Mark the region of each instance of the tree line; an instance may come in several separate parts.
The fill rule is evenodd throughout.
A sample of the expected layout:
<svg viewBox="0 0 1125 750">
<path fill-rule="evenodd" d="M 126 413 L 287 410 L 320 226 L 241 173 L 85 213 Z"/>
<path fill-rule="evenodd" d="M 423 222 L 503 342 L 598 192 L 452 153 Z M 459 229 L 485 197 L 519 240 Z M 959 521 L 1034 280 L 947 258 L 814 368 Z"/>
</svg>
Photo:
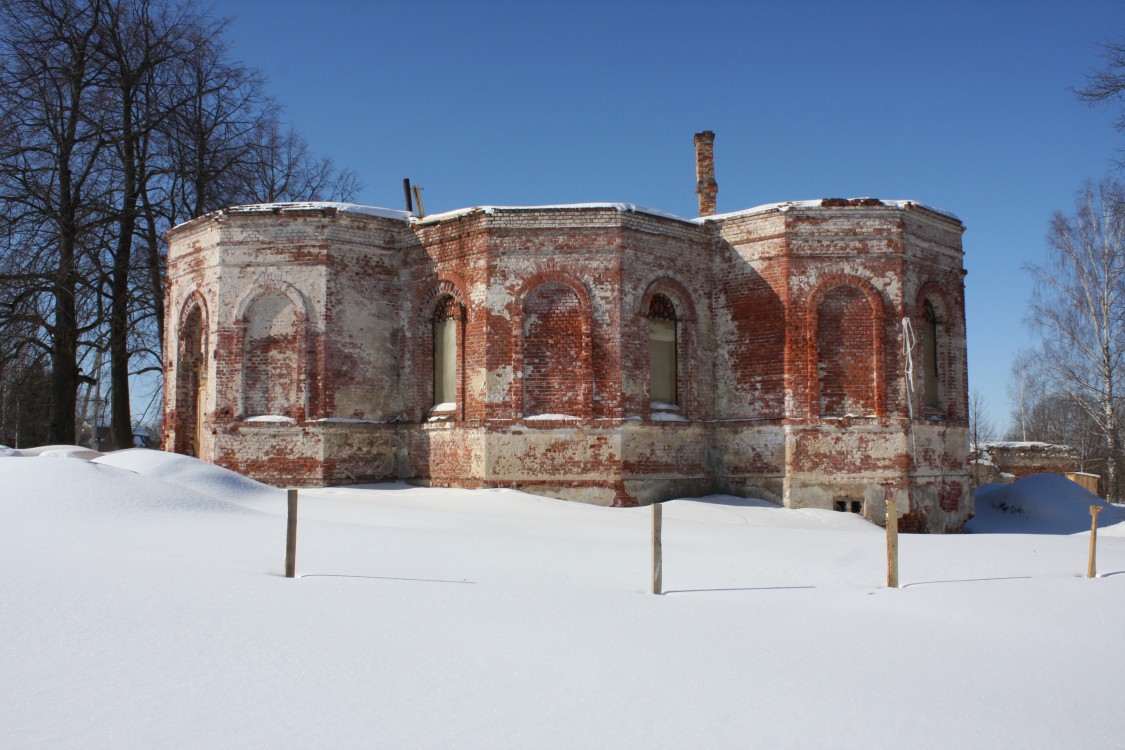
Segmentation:
<svg viewBox="0 0 1125 750">
<path fill-rule="evenodd" d="M 303 137 L 284 123 L 280 106 L 266 93 L 263 75 L 233 58 L 224 37 L 226 21 L 212 18 L 190 0 L 0 0 L 0 441 L 24 445 L 77 442 L 79 424 L 94 427 L 108 415 L 108 449 L 133 445 L 129 382 L 134 375 L 162 370 L 164 234 L 171 226 L 228 205 L 295 200 L 350 200 L 360 188 L 355 174 L 313 154 Z"/>
<path fill-rule="evenodd" d="M 1036 337 L 1036 347 L 1019 355 L 1012 364 L 1008 393 L 1012 408 L 1009 439 L 1041 441 L 1071 445 L 1078 451 L 1083 470 L 1102 475 L 1102 489 L 1110 501 L 1121 501 L 1125 489 L 1123 451 L 1125 432 L 1125 205 L 1125 187 L 1115 174 L 1098 181 L 1090 181 L 1078 191 L 1073 212 L 1056 212 L 1049 227 L 1045 262 L 1027 266 L 1035 283 L 1027 319 Z M 1089 104 L 1118 107 L 1117 129 L 1125 135 L 1125 40 L 1101 44 L 1104 67 L 1087 76 L 1086 86 L 1074 93 Z M 1125 158 L 1120 150 L 1116 156 L 1115 173 L 1125 169 Z"/>
</svg>

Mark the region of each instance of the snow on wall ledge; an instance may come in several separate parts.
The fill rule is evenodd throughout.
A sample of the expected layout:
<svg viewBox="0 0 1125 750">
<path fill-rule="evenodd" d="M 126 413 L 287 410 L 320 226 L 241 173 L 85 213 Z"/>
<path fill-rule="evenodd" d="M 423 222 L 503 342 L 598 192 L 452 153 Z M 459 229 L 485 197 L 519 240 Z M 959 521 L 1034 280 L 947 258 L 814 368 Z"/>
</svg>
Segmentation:
<svg viewBox="0 0 1125 750">
<path fill-rule="evenodd" d="M 960 218 L 955 213 L 917 201 L 864 198 L 847 199 L 829 198 L 776 202 L 730 212 L 688 219 L 672 213 L 631 203 L 612 202 L 534 205 L 530 206 L 497 206 L 485 205 L 460 208 L 419 217 L 407 211 L 345 202 L 319 201 L 284 202 L 239 205 L 217 210 L 177 226 L 183 226 L 207 217 L 238 214 L 269 214 L 284 215 L 304 212 L 349 213 L 421 224 L 431 224 L 478 213 L 483 213 L 561 210 L 607 209 L 623 213 L 640 213 L 687 223 L 701 224 L 774 211 L 783 213 L 793 209 L 857 207 L 888 207 L 900 209 L 920 208 L 959 222 Z"/>
<path fill-rule="evenodd" d="M 732 212 L 701 217 L 691 220 L 696 223 L 706 223 L 774 211 L 784 213 L 793 209 L 826 208 L 855 208 L 888 207 L 904 210 L 912 208 L 919 208 L 960 222 L 960 218 L 952 212 L 912 200 L 889 200 L 864 197 L 849 199 L 820 199 L 777 202 Z"/>
<path fill-rule="evenodd" d="M 423 218 L 417 219 L 418 223 L 434 223 L 475 213 L 491 214 L 503 211 L 517 212 L 526 211 L 534 212 L 566 210 L 605 209 L 616 211 L 620 213 L 641 213 L 686 222 L 690 220 L 671 213 L 630 203 L 606 202 L 608 203 L 587 203 L 526 206 L 479 206 L 457 209 L 437 214 L 429 214 Z"/>
<path fill-rule="evenodd" d="M 405 211 L 341 202 L 313 202 L 290 202 L 251 204 L 231 207 L 221 210 L 227 214 L 256 213 L 268 213 L 281 214 L 311 211 L 348 213 L 407 221 L 411 218 L 411 214 Z"/>
</svg>

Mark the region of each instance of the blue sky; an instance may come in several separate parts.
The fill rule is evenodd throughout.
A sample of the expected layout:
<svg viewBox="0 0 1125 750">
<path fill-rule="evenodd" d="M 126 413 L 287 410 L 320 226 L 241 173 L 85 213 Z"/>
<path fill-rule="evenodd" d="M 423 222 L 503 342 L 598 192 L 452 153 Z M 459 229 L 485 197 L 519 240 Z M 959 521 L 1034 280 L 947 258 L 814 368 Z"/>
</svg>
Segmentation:
<svg viewBox="0 0 1125 750">
<path fill-rule="evenodd" d="M 1009 421 L 1005 387 L 1012 355 L 1031 341 L 1023 321 L 1031 284 L 1023 265 L 1042 260 L 1051 212 L 1072 209 L 1077 188 L 1108 173 L 1113 153 L 1125 140 L 1112 129 L 1113 111 L 1087 108 L 1068 91 L 1099 65 L 1096 42 L 1125 35 L 1125 3 L 1117 2 L 757 2 L 504 2 L 227 0 L 215 9 L 233 19 L 227 33 L 233 55 L 267 75 L 270 90 L 314 149 L 357 171 L 366 185 L 357 202 L 401 209 L 404 176 L 421 185 L 429 213 L 469 206 L 611 201 L 635 202 L 688 217 L 696 215 L 692 134 L 714 129 L 719 211 L 732 211 L 774 201 L 857 196 L 916 200 L 952 211 L 965 222 L 970 386 L 984 393 L 997 424 Z"/>
</svg>

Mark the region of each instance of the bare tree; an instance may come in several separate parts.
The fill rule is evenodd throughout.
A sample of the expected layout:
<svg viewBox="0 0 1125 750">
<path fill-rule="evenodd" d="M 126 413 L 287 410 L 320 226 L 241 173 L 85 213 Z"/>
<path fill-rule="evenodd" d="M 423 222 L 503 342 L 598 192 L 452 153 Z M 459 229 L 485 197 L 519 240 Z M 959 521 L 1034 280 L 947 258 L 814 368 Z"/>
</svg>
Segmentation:
<svg viewBox="0 0 1125 750">
<path fill-rule="evenodd" d="M 1125 40 L 1102 42 L 1100 56 L 1105 62 L 1105 67 L 1086 75 L 1086 87 L 1075 92 L 1079 98 L 1094 106 L 1110 103 L 1120 108 L 1115 126 L 1120 132 L 1125 133 Z M 1125 157 L 1120 157 L 1117 161 L 1118 167 L 1125 168 Z"/>
<path fill-rule="evenodd" d="M 979 450 L 980 445 L 996 439 L 998 433 L 990 417 L 986 399 L 977 389 L 973 389 L 970 396 L 969 405 L 969 437 L 974 450 Z"/>
<path fill-rule="evenodd" d="M 96 206 L 103 196 L 99 167 L 105 143 L 98 120 L 100 112 L 97 97 L 104 74 L 96 54 L 97 36 L 105 9 L 100 0 L 3 0 L 0 4 L 0 111 L 6 133 L 0 151 L 0 194 L 11 231 L 6 251 L 23 254 L 26 301 L 32 306 L 49 296 L 49 314 L 40 321 L 50 348 L 51 399 L 49 413 L 49 440 L 62 443 L 75 442 L 74 417 L 80 376 L 78 303 L 84 235 L 89 224 L 97 221 Z"/>
<path fill-rule="evenodd" d="M 179 73 L 174 97 L 184 105 L 176 109 L 165 131 L 170 156 L 169 171 L 171 182 L 167 195 L 169 215 L 173 223 L 190 219 L 237 201 L 240 167 L 254 159 L 255 138 L 266 121 L 276 118 L 277 106 L 264 92 L 264 78 L 259 72 L 232 60 L 222 35 L 224 23 L 211 23 L 191 30 L 191 43 L 195 52 L 185 59 Z"/>
<path fill-rule="evenodd" d="M 162 7 L 154 11 L 148 0 L 111 0 L 107 5 L 98 48 L 107 72 L 103 100 L 107 115 L 103 118 L 106 140 L 111 146 L 115 203 L 110 208 L 115 231 L 107 248 L 105 290 L 108 307 L 108 345 L 110 356 L 111 401 L 110 442 L 115 449 L 132 446 L 129 381 L 132 352 L 130 342 L 138 300 L 133 249 L 141 210 L 141 193 L 145 183 L 155 174 L 150 162 L 153 135 L 175 109 L 169 72 L 188 51 L 185 30 L 200 23 L 189 11 Z"/>
<path fill-rule="evenodd" d="M 1105 476 L 1108 457 L 1098 424 L 1091 419 L 1090 413 L 1097 411 L 1089 405 L 1077 403 L 1072 395 L 1050 391 L 1043 373 L 1042 354 L 1028 350 L 1020 353 L 1012 364 L 1012 379 L 1008 386 L 1008 392 L 1012 402 L 1011 425 L 1005 439 L 1023 441 L 1036 441 L 1073 447 L 1078 454 L 1080 470 L 1096 472 Z M 1119 434 L 1123 425 L 1118 425 Z"/>
<path fill-rule="evenodd" d="M 1052 391 L 1063 396 L 1088 414 L 1104 447 L 1106 462 L 1106 492 L 1112 502 L 1119 499 L 1116 465 L 1120 452 L 1120 419 L 1125 372 L 1125 204 L 1122 185 L 1108 179 L 1097 185 L 1089 184 L 1079 193 L 1074 216 L 1056 213 L 1048 235 L 1048 256 L 1046 264 L 1029 266 L 1035 281 L 1029 320 L 1042 342 L 1042 372 Z"/>
<path fill-rule="evenodd" d="M 46 367 L 49 349 L 26 345 L 27 337 L 34 335 L 35 326 L 24 323 L 19 325 L 13 323 L 5 333 L 12 334 L 22 325 L 25 335 L 7 335 L 0 337 L 0 443 L 15 447 L 25 447 L 43 444 L 47 439 L 47 426 L 41 417 L 49 409 L 49 374 Z"/>
<path fill-rule="evenodd" d="M 1026 441 L 1033 439 L 1029 435 L 1031 412 L 1034 406 L 1045 395 L 1045 387 L 1039 365 L 1040 357 L 1037 352 L 1025 350 L 1016 355 L 1012 363 L 1007 391 L 1012 406 L 1011 419 L 1011 439 Z"/>
<path fill-rule="evenodd" d="M 17 341 L 11 363 L 32 363 L 51 379 L 50 440 L 74 443 L 79 386 L 108 379 L 112 446 L 131 445 L 130 376 L 160 367 L 164 322 L 163 276 L 165 253 L 162 234 L 175 224 L 228 204 L 260 201 L 348 199 L 359 189 L 355 173 L 336 170 L 329 159 L 314 156 L 302 136 L 280 124 L 280 108 L 265 94 L 262 74 L 231 59 L 223 38 L 224 22 L 207 18 L 188 0 L 0 0 L 0 338 Z"/>
<path fill-rule="evenodd" d="M 237 197 L 240 203 L 267 203 L 291 201 L 351 200 L 360 187 L 355 173 L 351 170 L 337 170 L 329 157 L 314 157 L 305 139 L 291 128 L 286 128 L 276 116 L 272 116 L 260 123 L 253 137 L 254 145 L 250 151 L 250 157 L 234 173 L 242 180 Z"/>
</svg>

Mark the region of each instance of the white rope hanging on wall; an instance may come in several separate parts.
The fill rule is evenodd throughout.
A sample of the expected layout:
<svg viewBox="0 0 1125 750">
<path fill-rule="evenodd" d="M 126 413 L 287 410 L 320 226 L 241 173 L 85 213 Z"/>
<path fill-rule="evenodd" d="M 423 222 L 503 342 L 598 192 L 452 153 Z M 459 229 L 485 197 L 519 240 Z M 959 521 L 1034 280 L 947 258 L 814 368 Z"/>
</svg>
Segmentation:
<svg viewBox="0 0 1125 750">
<path fill-rule="evenodd" d="M 914 388 L 913 384 L 914 374 L 912 352 L 916 344 L 916 340 L 911 321 L 909 317 L 903 317 L 901 322 L 903 331 L 903 353 L 905 365 L 904 372 L 908 389 L 907 396 L 907 402 L 913 453 L 916 452 L 916 442 L 913 427 L 914 418 L 912 405 Z"/>
</svg>

